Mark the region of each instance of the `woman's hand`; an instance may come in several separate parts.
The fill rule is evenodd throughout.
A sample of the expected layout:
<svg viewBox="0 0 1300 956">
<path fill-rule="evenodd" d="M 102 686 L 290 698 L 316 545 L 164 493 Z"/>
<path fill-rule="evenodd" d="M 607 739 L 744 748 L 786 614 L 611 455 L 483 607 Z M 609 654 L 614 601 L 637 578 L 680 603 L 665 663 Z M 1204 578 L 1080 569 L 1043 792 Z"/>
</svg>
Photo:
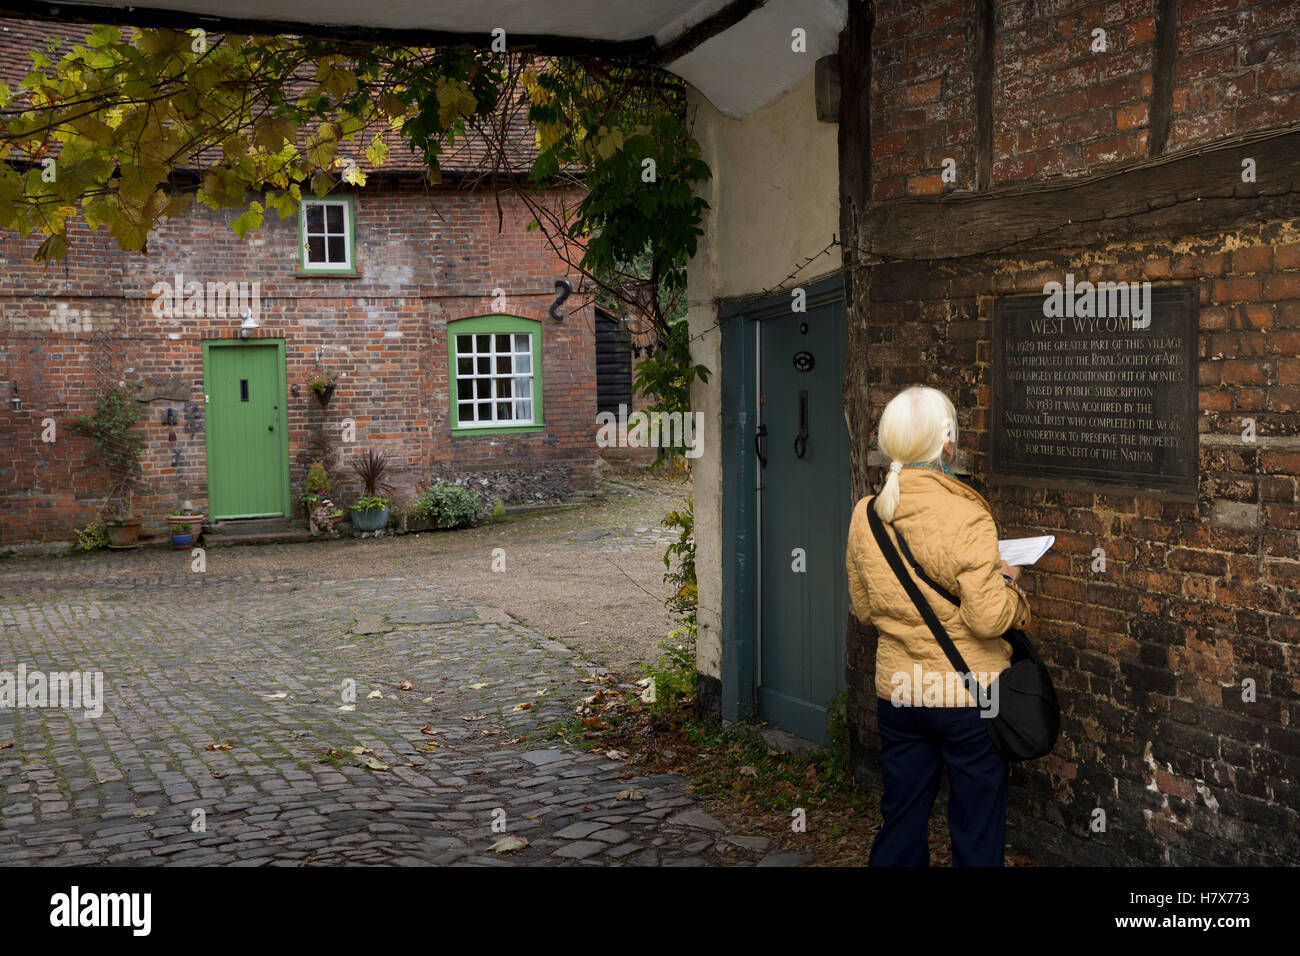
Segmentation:
<svg viewBox="0 0 1300 956">
<path fill-rule="evenodd" d="M 1002 574 L 1010 578 L 1014 581 L 1018 581 L 1022 568 L 1019 566 L 1013 566 L 1002 560 Z"/>
</svg>

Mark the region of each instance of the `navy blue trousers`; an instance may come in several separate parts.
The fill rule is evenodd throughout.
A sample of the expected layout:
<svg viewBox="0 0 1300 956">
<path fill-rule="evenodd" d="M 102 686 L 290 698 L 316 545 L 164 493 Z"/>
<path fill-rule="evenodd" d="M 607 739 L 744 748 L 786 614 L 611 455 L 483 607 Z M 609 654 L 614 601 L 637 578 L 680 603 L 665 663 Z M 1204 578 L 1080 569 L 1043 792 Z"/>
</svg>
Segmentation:
<svg viewBox="0 0 1300 956">
<path fill-rule="evenodd" d="M 884 790 L 881 805 L 883 824 L 871 847 L 869 866 L 929 866 L 928 825 L 942 767 L 947 769 L 949 780 L 948 824 L 951 836 L 954 866 L 1002 866 L 1005 840 L 1008 764 L 993 744 L 976 707 L 895 707 L 890 701 L 878 697 L 877 716 L 881 740 Z"/>
</svg>

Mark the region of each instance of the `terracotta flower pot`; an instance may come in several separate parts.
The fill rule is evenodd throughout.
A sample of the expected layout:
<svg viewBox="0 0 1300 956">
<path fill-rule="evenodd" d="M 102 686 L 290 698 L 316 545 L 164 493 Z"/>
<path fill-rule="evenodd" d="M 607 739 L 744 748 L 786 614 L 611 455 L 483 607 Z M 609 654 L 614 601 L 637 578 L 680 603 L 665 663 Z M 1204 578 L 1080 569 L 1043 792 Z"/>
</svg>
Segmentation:
<svg viewBox="0 0 1300 956">
<path fill-rule="evenodd" d="M 137 546 L 142 520 L 139 516 L 107 522 L 105 526 L 109 549 L 130 549 Z"/>
</svg>

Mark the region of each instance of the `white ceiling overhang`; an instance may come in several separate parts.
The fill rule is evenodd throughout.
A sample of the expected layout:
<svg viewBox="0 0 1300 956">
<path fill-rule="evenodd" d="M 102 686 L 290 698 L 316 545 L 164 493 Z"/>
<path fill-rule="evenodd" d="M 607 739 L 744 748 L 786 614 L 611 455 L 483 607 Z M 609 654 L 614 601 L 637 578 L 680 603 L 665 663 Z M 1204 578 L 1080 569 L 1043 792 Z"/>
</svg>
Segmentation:
<svg viewBox="0 0 1300 956">
<path fill-rule="evenodd" d="M 629 55 L 662 65 L 685 78 L 725 114 L 740 118 L 772 100 L 809 74 L 817 57 L 835 52 L 849 0 L 386 0 L 364 4 L 353 0 L 145 0 L 144 6 L 117 2 L 49 2 L 45 0 L 0 0 L 0 12 L 7 15 L 182 27 L 208 25 L 234 30 L 307 33 L 431 43 L 474 42 L 477 36 L 488 46 L 493 30 L 505 29 L 508 43 L 533 47 L 544 53 L 586 52 L 595 55 Z M 792 30 L 804 30 L 806 53 L 792 50 Z"/>
</svg>

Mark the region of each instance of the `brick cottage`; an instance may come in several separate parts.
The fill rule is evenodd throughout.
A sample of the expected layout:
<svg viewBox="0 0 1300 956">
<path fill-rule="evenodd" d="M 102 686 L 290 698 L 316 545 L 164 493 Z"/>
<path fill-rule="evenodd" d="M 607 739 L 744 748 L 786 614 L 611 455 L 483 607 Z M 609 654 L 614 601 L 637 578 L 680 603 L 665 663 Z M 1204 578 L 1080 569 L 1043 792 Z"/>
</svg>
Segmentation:
<svg viewBox="0 0 1300 956">
<path fill-rule="evenodd" d="M 105 231 L 72 226 L 69 257 L 48 269 L 32 262 L 38 239 L 0 234 L 0 445 L 0 544 L 65 541 L 102 512 L 108 479 L 87 460 L 92 445 L 68 425 L 71 417 L 89 412 L 105 387 L 123 381 L 142 407 L 143 477 L 133 496 L 146 533 L 160 530 L 163 517 L 187 500 L 213 518 L 297 515 L 305 472 L 314 461 L 324 462 L 344 505 L 360 490 L 347 459 L 371 449 L 387 452 L 395 468 L 394 483 L 409 498 L 436 478 L 469 482 L 486 504 L 556 498 L 590 482 L 597 458 L 594 312 L 574 297 L 562 322 L 548 317 L 557 281 L 570 272 L 539 231 L 526 229 L 533 214 L 506 188 L 497 197 L 479 156 L 464 148 L 448 157 L 441 187 L 426 186 L 424 169 L 395 146 L 396 167 L 370 175 L 367 187 L 304 200 L 297 214 L 281 220 L 274 214 L 241 241 L 229 227 L 235 212 L 196 205 L 149 237 L 149 255 L 123 254 Z M 3 63 L 71 28 L 8 20 Z M 338 379 L 324 407 L 305 382 L 315 366 Z M 520 134 L 520 170 L 526 170 L 531 133 Z M 577 201 L 557 189 L 541 202 Z"/>
</svg>

